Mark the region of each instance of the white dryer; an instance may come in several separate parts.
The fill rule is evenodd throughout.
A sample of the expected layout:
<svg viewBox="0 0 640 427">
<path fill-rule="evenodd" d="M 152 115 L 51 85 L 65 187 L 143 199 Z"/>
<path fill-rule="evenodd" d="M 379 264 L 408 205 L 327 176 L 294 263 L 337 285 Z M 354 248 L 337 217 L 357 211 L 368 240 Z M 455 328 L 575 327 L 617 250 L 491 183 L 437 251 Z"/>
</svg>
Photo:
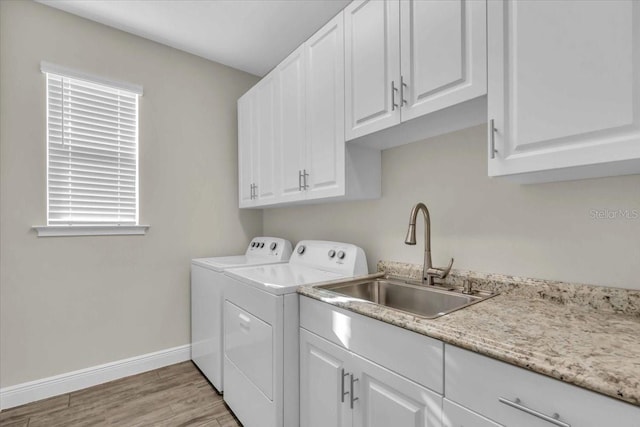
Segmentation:
<svg viewBox="0 0 640 427">
<path fill-rule="evenodd" d="M 300 241 L 296 247 L 288 263 L 235 269 L 226 272 L 224 312 L 224 366 L 225 388 L 224 399 L 245 427 L 298 427 L 299 421 L 299 320 L 297 287 L 368 274 L 366 258 L 363 249 L 350 244 L 322 241 Z"/>
<path fill-rule="evenodd" d="M 191 359 L 219 392 L 223 392 L 223 300 L 224 272 L 230 269 L 258 265 L 280 263 L 288 261 L 292 251 L 292 246 L 290 242 L 284 239 L 269 237 L 256 237 L 250 243 L 244 255 L 194 259 L 191 265 Z"/>
</svg>

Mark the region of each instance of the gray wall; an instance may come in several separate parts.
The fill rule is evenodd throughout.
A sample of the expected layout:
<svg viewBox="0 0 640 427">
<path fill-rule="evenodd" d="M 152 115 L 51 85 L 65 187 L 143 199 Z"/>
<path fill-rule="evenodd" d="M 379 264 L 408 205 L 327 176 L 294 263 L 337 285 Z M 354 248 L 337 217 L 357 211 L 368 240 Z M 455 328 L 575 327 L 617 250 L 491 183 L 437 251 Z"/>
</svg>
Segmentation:
<svg viewBox="0 0 640 427">
<path fill-rule="evenodd" d="M 404 242 L 411 207 L 418 201 L 424 201 L 430 209 L 432 226 L 432 247 L 434 263 L 445 266 L 450 256 L 455 258 L 455 268 L 628 288 L 640 289 L 640 175 L 523 186 L 498 178 L 487 178 L 486 143 L 486 126 L 480 126 L 385 151 L 382 155 L 382 196 L 380 200 L 273 209 L 264 210 L 264 234 L 280 235 L 293 241 L 311 238 L 353 242 L 365 248 L 371 271 L 379 259 L 422 263 L 423 243 L 421 223 L 417 246 L 406 246 Z M 637 211 L 637 218 L 594 219 L 591 211 L 595 210 L 624 210 Z"/>
<path fill-rule="evenodd" d="M 236 99 L 257 81 L 255 77 L 30 1 L 0 1 L 0 236 L 0 386 L 7 386 L 188 343 L 190 339 L 189 295 L 189 260 L 194 257 L 218 255 L 242 251 L 251 236 L 261 233 L 262 221 L 260 211 L 240 211 L 237 207 L 237 170 Z M 147 236 L 37 238 L 30 226 L 45 224 L 45 79 L 38 69 L 41 60 L 115 79 L 143 85 L 145 93 L 140 102 L 140 223 L 152 225 Z"/>
</svg>

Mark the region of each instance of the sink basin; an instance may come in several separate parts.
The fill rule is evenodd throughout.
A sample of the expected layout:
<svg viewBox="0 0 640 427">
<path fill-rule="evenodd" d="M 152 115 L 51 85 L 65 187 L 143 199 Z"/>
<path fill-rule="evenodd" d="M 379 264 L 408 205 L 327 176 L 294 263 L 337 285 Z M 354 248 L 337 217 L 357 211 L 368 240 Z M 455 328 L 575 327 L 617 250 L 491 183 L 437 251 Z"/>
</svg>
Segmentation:
<svg viewBox="0 0 640 427">
<path fill-rule="evenodd" d="M 379 304 L 387 307 L 432 319 L 455 311 L 494 296 L 495 295 L 483 292 L 474 292 L 471 296 L 452 289 L 431 287 L 387 278 L 381 278 L 372 280 L 368 279 L 351 281 L 317 286 L 319 288 L 327 290 L 346 296 Z"/>
</svg>

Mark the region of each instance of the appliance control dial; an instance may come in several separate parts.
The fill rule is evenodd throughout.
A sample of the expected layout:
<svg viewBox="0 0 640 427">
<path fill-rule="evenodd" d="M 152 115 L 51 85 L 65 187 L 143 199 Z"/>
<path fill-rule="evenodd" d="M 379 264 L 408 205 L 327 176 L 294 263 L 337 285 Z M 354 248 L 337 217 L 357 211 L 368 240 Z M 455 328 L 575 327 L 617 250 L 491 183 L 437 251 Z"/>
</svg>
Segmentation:
<svg viewBox="0 0 640 427">
<path fill-rule="evenodd" d="M 331 249 L 332 250 L 329 250 L 328 254 L 329 258 L 334 258 L 336 254 L 335 250 Z"/>
<path fill-rule="evenodd" d="M 272 242 L 270 245 L 270 250 L 272 250 L 272 251 L 276 249 L 277 245 L 277 243 L 276 242 Z"/>
<path fill-rule="evenodd" d="M 305 252 L 305 248 L 306 249 L 304 245 L 302 245 L 298 247 L 297 252 L 300 256 L 301 255 Z"/>
<path fill-rule="evenodd" d="M 346 254 L 345 252 L 341 250 L 337 254 L 338 259 L 342 260 L 343 259 L 345 258 Z"/>
<path fill-rule="evenodd" d="M 264 242 L 261 242 L 260 244 L 260 248 L 263 248 L 264 246 Z"/>
<path fill-rule="evenodd" d="M 251 242 L 251 247 L 255 247 L 256 246 L 256 242 Z"/>
</svg>

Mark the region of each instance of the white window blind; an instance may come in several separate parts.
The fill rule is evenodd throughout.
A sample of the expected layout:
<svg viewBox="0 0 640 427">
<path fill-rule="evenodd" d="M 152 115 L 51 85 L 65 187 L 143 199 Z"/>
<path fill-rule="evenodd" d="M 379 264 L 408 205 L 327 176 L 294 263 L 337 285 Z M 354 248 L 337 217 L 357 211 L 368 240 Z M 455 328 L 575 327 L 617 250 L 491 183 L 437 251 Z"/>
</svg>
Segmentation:
<svg viewBox="0 0 640 427">
<path fill-rule="evenodd" d="M 46 72 L 47 92 L 47 189 L 48 193 L 47 208 L 47 225 L 138 225 L 138 94 L 121 88 L 71 77 L 56 73 Z"/>
</svg>

